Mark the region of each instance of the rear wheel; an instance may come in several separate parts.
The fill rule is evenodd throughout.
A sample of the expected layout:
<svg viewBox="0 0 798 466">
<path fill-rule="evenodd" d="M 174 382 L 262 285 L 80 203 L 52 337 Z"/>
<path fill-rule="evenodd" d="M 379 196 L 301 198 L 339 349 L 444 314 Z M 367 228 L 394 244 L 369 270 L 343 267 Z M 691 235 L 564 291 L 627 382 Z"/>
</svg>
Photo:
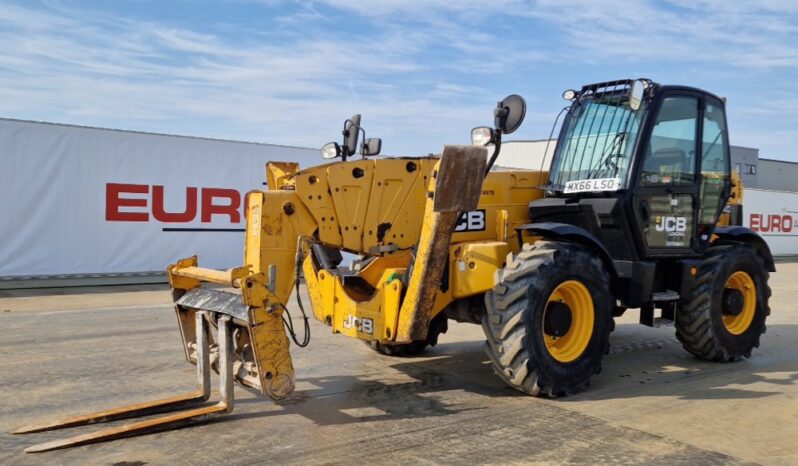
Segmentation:
<svg viewBox="0 0 798 466">
<path fill-rule="evenodd" d="M 496 287 L 486 295 L 486 314 L 482 322 L 487 339 L 486 350 L 491 359 L 494 369 L 510 386 L 532 395 L 562 396 L 576 393 L 586 388 L 592 375 L 600 371 L 602 358 L 609 348 L 609 335 L 612 324 L 612 299 L 608 275 L 600 259 L 585 247 L 570 243 L 539 241 L 533 245 L 526 244 L 518 255 L 508 257 L 507 266 L 497 272 Z"/>
<path fill-rule="evenodd" d="M 751 355 L 751 351 L 760 344 L 760 336 L 765 330 L 765 321 L 770 312 L 768 301 L 771 293 L 768 284 L 769 274 L 763 261 L 751 245 L 729 242 L 710 246 L 704 255 L 691 293 L 677 312 L 675 325 L 677 337 L 687 351 L 702 359 L 720 361 L 735 361 Z"/>
</svg>

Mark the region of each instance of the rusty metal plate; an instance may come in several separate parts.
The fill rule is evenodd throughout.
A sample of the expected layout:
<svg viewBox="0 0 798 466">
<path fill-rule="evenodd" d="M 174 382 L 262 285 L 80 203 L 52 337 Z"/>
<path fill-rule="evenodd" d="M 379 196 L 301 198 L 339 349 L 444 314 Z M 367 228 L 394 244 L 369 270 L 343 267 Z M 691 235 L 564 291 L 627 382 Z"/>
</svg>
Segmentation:
<svg viewBox="0 0 798 466">
<path fill-rule="evenodd" d="M 180 306 L 190 308 L 215 312 L 228 315 L 244 322 L 249 322 L 249 311 L 248 306 L 244 304 L 241 295 L 222 291 L 210 290 L 199 288 L 194 288 L 186 293 L 175 302 Z"/>
<path fill-rule="evenodd" d="M 467 145 L 445 145 L 436 179 L 436 185 L 434 197 L 434 212 L 462 212 L 472 210 L 477 207 L 481 193 L 487 157 L 487 149 L 483 147 Z"/>
</svg>

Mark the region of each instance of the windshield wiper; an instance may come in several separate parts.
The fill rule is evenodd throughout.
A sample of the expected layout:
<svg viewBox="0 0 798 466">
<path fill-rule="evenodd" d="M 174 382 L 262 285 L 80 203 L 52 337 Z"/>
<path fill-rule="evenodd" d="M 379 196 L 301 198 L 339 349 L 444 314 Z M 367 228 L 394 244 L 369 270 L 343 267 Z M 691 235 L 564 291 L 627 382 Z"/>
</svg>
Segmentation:
<svg viewBox="0 0 798 466">
<path fill-rule="evenodd" d="M 722 132 L 719 132 L 710 145 L 707 149 L 708 150 L 703 151 L 702 156 L 703 158 L 704 154 L 709 154 L 714 147 L 714 146 L 718 141 L 720 137 L 722 134 Z"/>
<path fill-rule="evenodd" d="M 609 168 L 609 162 L 614 156 L 623 157 L 623 154 L 613 154 L 613 152 L 621 146 L 626 136 L 627 132 L 618 132 L 613 139 L 613 141 L 609 148 L 602 154 L 596 167 L 588 172 L 588 178 L 592 179 L 605 165 Z"/>
</svg>

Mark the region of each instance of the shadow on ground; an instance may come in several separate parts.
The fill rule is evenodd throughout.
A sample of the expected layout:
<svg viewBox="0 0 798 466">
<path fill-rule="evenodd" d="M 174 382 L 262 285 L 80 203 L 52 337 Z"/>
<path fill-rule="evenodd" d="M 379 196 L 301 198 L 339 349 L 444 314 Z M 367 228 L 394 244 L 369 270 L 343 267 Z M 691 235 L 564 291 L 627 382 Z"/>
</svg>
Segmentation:
<svg viewBox="0 0 798 466">
<path fill-rule="evenodd" d="M 440 343 L 423 357 L 397 359 L 375 354 L 375 358 L 390 360 L 389 368 L 403 375 L 399 377 L 386 375 L 387 371 L 361 375 L 299 378 L 300 385 L 313 387 L 297 390 L 290 398 L 274 403 L 284 409 L 277 411 L 234 413 L 232 418 L 253 418 L 294 414 L 302 416 L 319 425 L 332 425 L 368 421 L 451 415 L 472 410 L 484 409 L 470 397 L 468 403 L 458 404 L 452 390 L 494 399 L 482 402 L 486 407 L 499 400 L 525 396 L 504 385 L 494 373 L 482 349 L 483 341 Z M 798 363 L 793 352 L 787 351 L 781 357 L 769 355 L 770 365 L 757 364 L 759 355 L 756 350 L 751 359 L 733 363 L 720 363 L 701 361 L 685 352 L 674 338 L 655 338 L 632 341 L 621 339 L 619 347 L 604 358 L 603 371 L 594 377 L 592 386 L 585 392 L 572 397 L 557 399 L 555 403 L 562 402 L 650 397 L 675 397 L 679 399 L 712 400 L 723 399 L 728 400 L 761 398 L 780 394 L 778 387 L 798 384 Z M 770 331 L 798 341 L 798 325 L 776 325 L 770 327 Z M 260 398 L 248 398 L 239 402 L 245 404 L 265 402 Z M 529 403 L 540 401 L 530 397 Z"/>
</svg>

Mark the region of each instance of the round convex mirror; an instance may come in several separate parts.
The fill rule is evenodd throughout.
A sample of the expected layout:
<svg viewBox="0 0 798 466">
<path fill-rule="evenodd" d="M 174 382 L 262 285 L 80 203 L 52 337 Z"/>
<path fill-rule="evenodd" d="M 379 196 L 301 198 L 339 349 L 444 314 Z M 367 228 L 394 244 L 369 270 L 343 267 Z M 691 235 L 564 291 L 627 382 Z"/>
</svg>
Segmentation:
<svg viewBox="0 0 798 466">
<path fill-rule="evenodd" d="M 526 110 L 526 105 L 525 101 L 521 96 L 513 94 L 507 97 L 498 104 L 494 113 L 495 117 L 495 127 L 505 134 L 509 134 L 513 132 L 520 126 L 524 119 Z"/>
<path fill-rule="evenodd" d="M 643 100 L 644 94 L 646 87 L 646 82 L 642 80 L 635 80 L 632 84 L 630 91 L 629 102 L 629 108 L 633 111 L 637 111 L 641 106 Z"/>
</svg>

